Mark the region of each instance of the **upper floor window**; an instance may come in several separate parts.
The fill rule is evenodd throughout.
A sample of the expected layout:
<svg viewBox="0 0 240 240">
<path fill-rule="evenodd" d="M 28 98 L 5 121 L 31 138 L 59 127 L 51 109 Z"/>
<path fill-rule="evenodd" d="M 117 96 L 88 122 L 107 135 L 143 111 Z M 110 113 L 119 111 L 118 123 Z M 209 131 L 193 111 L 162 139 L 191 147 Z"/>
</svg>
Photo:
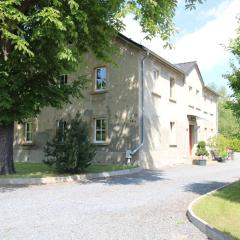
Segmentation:
<svg viewBox="0 0 240 240">
<path fill-rule="evenodd" d="M 27 121 L 29 122 L 25 122 L 25 134 L 24 132 L 25 138 L 25 142 L 28 143 L 32 143 L 33 141 L 33 125 L 31 121 Z"/>
<path fill-rule="evenodd" d="M 68 75 L 61 75 L 59 78 L 59 87 L 63 86 L 63 85 L 67 84 L 68 80 Z"/>
<path fill-rule="evenodd" d="M 196 90 L 196 94 L 198 97 L 199 93 L 199 90 Z"/>
<path fill-rule="evenodd" d="M 95 69 L 95 90 L 98 91 L 105 90 L 106 88 L 106 73 L 107 75 L 106 67 L 98 67 L 96 68 Z"/>
<path fill-rule="evenodd" d="M 158 80 L 159 76 L 159 71 L 155 69 L 153 72 L 153 76 L 154 80 Z"/>
<path fill-rule="evenodd" d="M 172 100 L 175 96 L 174 97 L 175 93 L 175 79 L 174 78 L 170 78 L 170 97 Z"/>
<path fill-rule="evenodd" d="M 97 143 L 101 143 L 106 142 L 107 129 L 106 128 L 106 119 L 95 119 L 95 137 L 94 141 Z"/>
</svg>

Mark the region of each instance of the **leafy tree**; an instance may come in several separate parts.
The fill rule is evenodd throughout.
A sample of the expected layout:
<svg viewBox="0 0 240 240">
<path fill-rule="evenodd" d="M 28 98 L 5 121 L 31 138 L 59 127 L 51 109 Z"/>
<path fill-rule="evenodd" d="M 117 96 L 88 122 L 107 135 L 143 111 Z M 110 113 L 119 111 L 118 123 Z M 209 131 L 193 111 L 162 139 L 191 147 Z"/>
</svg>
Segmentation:
<svg viewBox="0 0 240 240">
<path fill-rule="evenodd" d="M 45 164 L 52 166 L 60 173 L 79 173 L 84 171 L 91 163 L 95 155 L 95 149 L 94 145 L 90 141 L 88 135 L 88 128 L 87 124 L 83 121 L 78 113 L 75 118 L 70 121 L 64 129 L 58 128 L 56 135 L 52 140 L 48 142 L 44 150 L 46 158 L 44 161 Z"/>
<path fill-rule="evenodd" d="M 107 0 L 103 1 L 95 0 L 5 0 L 0 2 L 0 174 L 9 174 L 14 173 L 13 156 L 13 135 L 14 121 L 23 121 L 28 118 L 36 116 L 44 106 L 60 107 L 70 102 L 70 96 L 79 97 L 85 81 L 81 78 L 59 89 L 57 78 L 61 75 L 75 71 L 82 57 L 85 52 L 92 52 L 99 58 L 110 59 L 109 51 L 113 37 L 124 28 L 122 20 L 126 14 L 133 13 L 149 39 L 157 34 L 164 40 L 168 40 L 174 30 L 172 21 L 177 4 L 177 0 Z M 204 0 L 185 0 L 186 8 L 193 9 L 196 3 L 200 3 Z"/>
<path fill-rule="evenodd" d="M 229 105 L 238 119 L 239 121 L 240 117 L 240 25 L 237 30 L 237 37 L 231 41 L 228 49 L 234 57 L 234 62 L 231 63 L 231 69 L 232 69 L 231 73 L 225 75 L 229 82 L 229 85 L 233 92 L 231 101 L 229 101 Z M 240 22 L 240 17 L 238 20 L 239 24 Z"/>
<path fill-rule="evenodd" d="M 228 138 L 240 137 L 240 126 L 238 121 L 232 109 L 229 108 L 229 104 L 231 101 L 231 99 L 228 94 L 225 86 L 217 87 L 214 83 L 210 83 L 209 87 L 219 93 L 220 96 L 218 104 L 218 130 L 220 134 Z"/>
</svg>

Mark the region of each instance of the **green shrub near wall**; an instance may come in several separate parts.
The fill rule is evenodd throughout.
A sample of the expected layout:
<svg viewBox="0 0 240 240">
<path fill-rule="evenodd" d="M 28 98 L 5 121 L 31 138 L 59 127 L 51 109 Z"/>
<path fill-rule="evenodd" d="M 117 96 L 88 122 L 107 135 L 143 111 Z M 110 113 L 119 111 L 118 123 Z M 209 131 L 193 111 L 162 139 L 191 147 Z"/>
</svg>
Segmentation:
<svg viewBox="0 0 240 240">
<path fill-rule="evenodd" d="M 236 138 L 228 138 L 220 134 L 210 139 L 210 140 L 208 144 L 210 147 L 215 148 L 218 152 L 219 155 L 223 157 L 227 156 L 228 150 L 229 149 L 233 150 L 235 152 L 240 152 L 240 139 Z"/>
</svg>

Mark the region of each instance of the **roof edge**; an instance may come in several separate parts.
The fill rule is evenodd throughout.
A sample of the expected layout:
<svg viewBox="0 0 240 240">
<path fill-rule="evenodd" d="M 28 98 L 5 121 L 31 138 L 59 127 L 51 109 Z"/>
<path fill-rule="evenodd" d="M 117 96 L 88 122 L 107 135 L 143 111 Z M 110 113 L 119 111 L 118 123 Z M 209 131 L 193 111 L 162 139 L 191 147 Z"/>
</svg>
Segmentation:
<svg viewBox="0 0 240 240">
<path fill-rule="evenodd" d="M 170 67 L 176 71 L 180 73 L 185 77 L 186 75 L 184 71 L 177 67 L 176 66 L 165 59 L 159 56 L 159 55 L 148 48 L 138 43 L 131 39 L 120 33 L 118 33 L 118 37 L 119 37 L 124 40 L 131 43 L 132 44 L 144 51 L 149 53 L 150 54 L 154 57 L 156 58 L 166 65 Z"/>
<path fill-rule="evenodd" d="M 216 92 L 216 91 L 211 88 L 207 86 L 204 86 L 205 90 L 206 89 L 215 95 L 219 97 L 220 97 L 220 94 Z"/>
</svg>

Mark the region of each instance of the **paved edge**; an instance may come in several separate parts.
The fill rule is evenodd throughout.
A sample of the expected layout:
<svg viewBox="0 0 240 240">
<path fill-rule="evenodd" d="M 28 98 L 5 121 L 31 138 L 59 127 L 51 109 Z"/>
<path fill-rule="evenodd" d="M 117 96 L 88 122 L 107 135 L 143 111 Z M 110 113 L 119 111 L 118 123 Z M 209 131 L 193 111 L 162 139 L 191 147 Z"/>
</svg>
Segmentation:
<svg viewBox="0 0 240 240">
<path fill-rule="evenodd" d="M 88 180 L 92 179 L 105 178 L 109 177 L 127 175 L 141 172 L 144 168 L 138 167 L 137 168 L 122 170 L 113 171 L 109 172 L 95 173 L 83 174 L 68 176 L 56 177 L 36 178 L 18 178 L 0 179 L 0 186 L 7 185 L 30 185 L 49 184 L 58 183 L 69 182 L 73 182 L 83 180 Z"/>
<path fill-rule="evenodd" d="M 215 192 L 228 186 L 233 184 L 235 182 L 240 181 L 238 180 L 231 183 L 225 185 L 210 192 L 199 197 L 193 201 L 192 201 L 188 207 L 187 213 L 186 213 L 189 220 L 192 224 L 193 224 L 201 231 L 205 234 L 206 234 L 209 239 L 214 240 L 233 240 L 233 238 L 225 234 L 212 226 L 206 222 L 202 219 L 195 215 L 195 214 L 192 209 L 195 204 L 203 198 L 214 193 Z"/>
</svg>

